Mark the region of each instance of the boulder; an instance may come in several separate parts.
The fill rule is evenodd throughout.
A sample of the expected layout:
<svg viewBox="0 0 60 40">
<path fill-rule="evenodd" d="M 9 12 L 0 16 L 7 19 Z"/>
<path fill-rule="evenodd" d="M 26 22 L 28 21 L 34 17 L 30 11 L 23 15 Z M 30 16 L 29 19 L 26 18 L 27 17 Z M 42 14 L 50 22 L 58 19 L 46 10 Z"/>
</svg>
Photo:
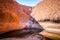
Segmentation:
<svg viewBox="0 0 60 40">
<path fill-rule="evenodd" d="M 22 22 L 26 22 L 31 18 L 29 17 L 31 16 L 27 15 L 31 13 L 31 10 L 29 10 L 31 7 L 23 5 L 18 3 L 14 0 L 0 0 L 0 34 L 10 31 L 24 28 L 26 26 L 22 24 L 24 23 Z"/>
<path fill-rule="evenodd" d="M 34 34 L 38 34 L 40 31 L 42 31 L 43 29 L 35 19 L 31 17 L 30 15 L 32 7 L 26 6 L 18 3 L 15 0 L 0 0 L 0 39 L 3 39 L 4 40 L 3 38 L 14 38 L 15 37 L 15 38 L 21 38 L 21 37 L 24 38 L 25 36 L 29 36 L 32 35 L 34 33 Z M 27 38 L 28 38 L 28 37 Z M 31 37 L 32 38 L 32 37 Z M 30 38 L 29 39 L 30 39 Z M 8 40 L 8 39 L 7 39 Z M 9 40 L 10 40 L 10 39 Z M 13 39 L 12 39 L 13 40 Z M 17 39 L 16 40 L 17 40 Z M 24 39 L 23 40 L 24 40 Z"/>
<path fill-rule="evenodd" d="M 44 0 L 42 1 L 35 6 L 32 10 L 31 16 L 36 19 L 36 20 L 44 29 L 44 31 L 39 34 L 45 35 L 44 36 L 55 40 L 55 39 L 59 40 L 58 39 L 60 40 L 60 0 Z"/>
</svg>

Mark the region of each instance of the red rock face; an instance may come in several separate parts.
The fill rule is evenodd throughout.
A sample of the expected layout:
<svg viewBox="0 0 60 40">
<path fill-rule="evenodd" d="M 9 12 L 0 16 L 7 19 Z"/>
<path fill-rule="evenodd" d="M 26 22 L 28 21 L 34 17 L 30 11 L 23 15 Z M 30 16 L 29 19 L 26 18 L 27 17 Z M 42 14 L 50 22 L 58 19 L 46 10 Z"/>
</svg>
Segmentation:
<svg viewBox="0 0 60 40">
<path fill-rule="evenodd" d="M 43 30 L 39 24 L 37 23 L 39 22 L 35 22 L 37 21 L 30 16 L 31 10 L 30 9 L 31 7 L 26 6 L 19 4 L 15 1 L 11 0 L 0 0 L 0 38 L 14 37 L 22 37 L 24 38 L 21 40 L 25 40 L 25 38 L 23 37 L 27 36 L 31 35 L 33 33 L 37 33 Z M 29 38 L 27 39 L 33 39 L 31 38 L 33 37 Z M 9 40 L 11 39 L 6 39 Z M 3 40 L 4 40 L 4 39 L 3 38 Z M 13 39 L 12 38 L 12 40 L 13 40 Z M 17 40 L 17 39 L 16 38 L 16 40 Z M 35 39 L 34 38 L 34 40 L 35 40 Z M 39 40 L 39 39 L 38 38 L 38 40 Z"/>
<path fill-rule="evenodd" d="M 29 20 L 31 18 L 26 14 L 28 13 L 29 15 L 31 11 L 28 9 L 31 7 L 20 5 L 22 4 L 19 4 L 14 0 L 15 1 L 11 0 L 0 0 L 0 34 L 5 32 L 17 29 L 21 29 L 25 27 L 21 25 L 23 25 L 22 22 L 25 22 Z"/>
</svg>

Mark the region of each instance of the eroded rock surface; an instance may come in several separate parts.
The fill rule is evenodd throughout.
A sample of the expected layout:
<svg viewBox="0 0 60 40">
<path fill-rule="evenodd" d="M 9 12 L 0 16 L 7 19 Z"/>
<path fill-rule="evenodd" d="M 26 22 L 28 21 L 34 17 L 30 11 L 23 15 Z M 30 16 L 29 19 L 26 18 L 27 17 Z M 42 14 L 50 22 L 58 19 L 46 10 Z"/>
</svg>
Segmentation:
<svg viewBox="0 0 60 40">
<path fill-rule="evenodd" d="M 5 32 L 17 29 L 21 29 L 25 27 L 23 26 L 22 22 L 25 22 L 29 20 L 31 18 L 26 14 L 30 14 L 31 10 L 29 10 L 31 7 L 26 6 L 19 4 L 14 0 L 0 0 L 0 34 Z"/>
<path fill-rule="evenodd" d="M 42 32 L 40 33 L 43 34 L 45 36 L 55 40 L 56 38 L 56 40 L 60 40 L 60 0 L 44 0 L 42 1 L 35 6 L 32 10 L 31 16 L 36 19 L 39 23 L 45 30 Z"/>
</svg>

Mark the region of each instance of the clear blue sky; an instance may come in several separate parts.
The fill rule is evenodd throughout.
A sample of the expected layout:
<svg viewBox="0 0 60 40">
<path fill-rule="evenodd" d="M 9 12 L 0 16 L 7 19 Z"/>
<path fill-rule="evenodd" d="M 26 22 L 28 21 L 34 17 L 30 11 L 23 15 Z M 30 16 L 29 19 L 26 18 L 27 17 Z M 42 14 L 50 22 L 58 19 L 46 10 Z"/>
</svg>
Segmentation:
<svg viewBox="0 0 60 40">
<path fill-rule="evenodd" d="M 42 0 L 16 0 L 18 3 L 29 6 L 34 6 Z"/>
</svg>

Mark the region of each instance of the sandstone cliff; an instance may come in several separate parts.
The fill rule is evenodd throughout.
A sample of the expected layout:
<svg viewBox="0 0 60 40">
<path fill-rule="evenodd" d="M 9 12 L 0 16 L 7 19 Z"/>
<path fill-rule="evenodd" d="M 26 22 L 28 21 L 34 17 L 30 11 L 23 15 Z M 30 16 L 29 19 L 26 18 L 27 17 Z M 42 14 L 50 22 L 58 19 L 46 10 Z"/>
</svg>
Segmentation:
<svg viewBox="0 0 60 40">
<path fill-rule="evenodd" d="M 60 40 L 60 0 L 44 0 L 42 1 L 35 6 L 32 10 L 31 16 L 36 19 L 39 23 L 44 29 L 44 31 L 39 34 L 41 34 L 45 36 L 46 37 L 56 40 Z"/>
<path fill-rule="evenodd" d="M 21 29 L 24 28 L 23 24 L 22 24 L 25 20 L 25 22 L 29 20 L 29 16 L 26 14 L 30 14 L 31 10 L 29 10 L 31 7 L 26 6 L 19 4 L 14 0 L 0 0 L 0 34 L 5 32 L 17 29 Z"/>
<path fill-rule="evenodd" d="M 44 20 L 45 19 L 54 21 L 52 20 L 60 20 L 60 0 L 44 0 L 42 1 L 35 6 L 32 10 L 31 16 L 32 14 L 33 18 L 34 16 L 37 21 L 40 20 Z M 37 13 L 37 17 L 36 15 Z"/>
</svg>

